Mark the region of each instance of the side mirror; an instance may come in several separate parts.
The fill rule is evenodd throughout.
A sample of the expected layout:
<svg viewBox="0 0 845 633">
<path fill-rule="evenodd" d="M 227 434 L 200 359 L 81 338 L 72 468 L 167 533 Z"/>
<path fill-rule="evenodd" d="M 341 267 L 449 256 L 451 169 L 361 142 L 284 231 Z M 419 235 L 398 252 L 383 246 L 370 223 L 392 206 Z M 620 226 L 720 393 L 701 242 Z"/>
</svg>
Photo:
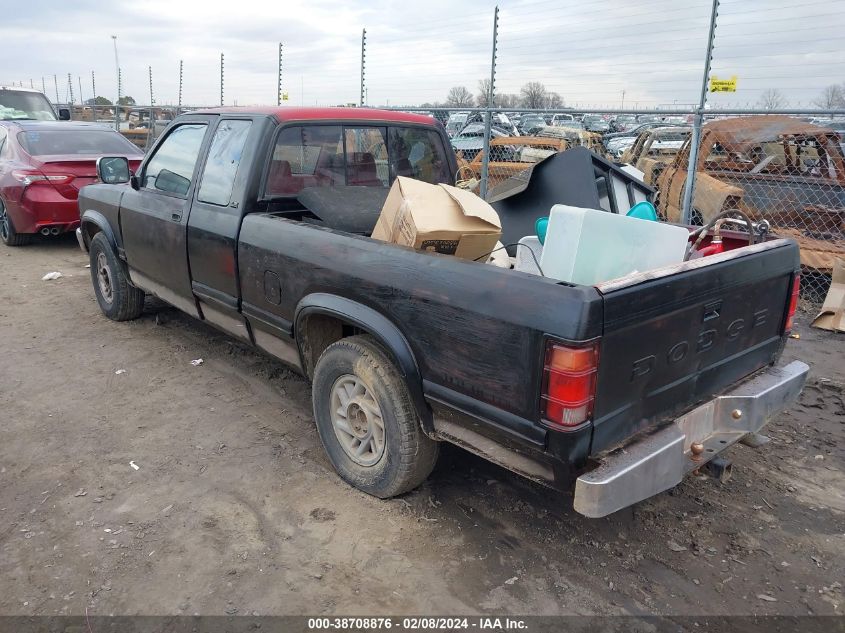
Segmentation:
<svg viewBox="0 0 845 633">
<path fill-rule="evenodd" d="M 63 121 L 67 121 L 71 120 L 71 114 L 70 109 L 66 108 L 60 108 L 59 111 L 59 120 Z"/>
<path fill-rule="evenodd" d="M 121 184 L 129 182 L 130 178 L 130 172 L 128 160 L 124 157 L 102 157 L 97 159 L 96 166 L 97 175 L 101 182 L 108 184 Z"/>
</svg>

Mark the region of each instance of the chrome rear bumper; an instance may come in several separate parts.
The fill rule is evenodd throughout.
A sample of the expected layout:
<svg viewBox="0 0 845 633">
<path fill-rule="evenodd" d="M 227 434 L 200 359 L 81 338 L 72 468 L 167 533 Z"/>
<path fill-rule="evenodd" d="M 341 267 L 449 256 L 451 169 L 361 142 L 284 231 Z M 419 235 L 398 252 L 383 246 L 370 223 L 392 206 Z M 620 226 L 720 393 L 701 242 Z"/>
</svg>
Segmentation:
<svg viewBox="0 0 845 633">
<path fill-rule="evenodd" d="M 771 417 L 786 408 L 801 392 L 809 369 L 804 362 L 794 361 L 785 366 L 770 368 L 732 390 L 702 405 L 677 419 L 673 423 L 602 458 L 597 468 L 579 477 L 575 485 L 574 507 L 577 512 L 592 518 L 602 517 L 677 485 L 688 472 L 700 467 L 746 435 L 757 431 L 765 425 Z"/>
</svg>

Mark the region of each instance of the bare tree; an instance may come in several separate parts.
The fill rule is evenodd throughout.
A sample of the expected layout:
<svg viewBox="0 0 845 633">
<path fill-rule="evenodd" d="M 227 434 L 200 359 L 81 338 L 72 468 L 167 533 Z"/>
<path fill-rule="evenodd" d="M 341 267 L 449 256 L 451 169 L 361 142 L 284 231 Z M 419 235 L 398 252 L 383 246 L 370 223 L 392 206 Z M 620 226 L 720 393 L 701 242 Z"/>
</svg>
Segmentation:
<svg viewBox="0 0 845 633">
<path fill-rule="evenodd" d="M 771 88 L 764 91 L 761 95 L 758 101 L 758 105 L 765 110 L 772 110 L 784 107 L 787 103 L 785 98 L 779 90 L 775 88 Z"/>
<path fill-rule="evenodd" d="M 555 109 L 564 107 L 564 101 L 560 94 L 552 91 L 547 93 L 545 106 L 543 107 L 551 109 Z"/>
<path fill-rule="evenodd" d="M 448 106 L 453 107 L 472 107 L 474 104 L 474 98 L 470 91 L 464 86 L 455 86 L 449 90 L 446 101 Z"/>
<path fill-rule="evenodd" d="M 816 106 L 823 109 L 832 109 L 845 108 L 845 86 L 841 85 L 830 85 L 824 89 L 820 97 L 812 102 Z"/>
<path fill-rule="evenodd" d="M 496 104 L 498 100 L 494 97 L 492 104 L 489 99 L 490 91 L 490 78 L 478 80 L 478 95 L 476 98 L 476 103 L 478 107 L 488 107 L 488 105 Z"/>
<path fill-rule="evenodd" d="M 520 96 L 515 94 L 511 94 L 503 93 L 495 96 L 494 100 L 497 106 L 504 108 L 518 108 L 520 105 Z"/>
<path fill-rule="evenodd" d="M 541 82 L 530 82 L 521 87 L 522 106 L 531 109 L 540 109 L 546 107 L 546 102 L 548 95 L 546 87 Z"/>
</svg>

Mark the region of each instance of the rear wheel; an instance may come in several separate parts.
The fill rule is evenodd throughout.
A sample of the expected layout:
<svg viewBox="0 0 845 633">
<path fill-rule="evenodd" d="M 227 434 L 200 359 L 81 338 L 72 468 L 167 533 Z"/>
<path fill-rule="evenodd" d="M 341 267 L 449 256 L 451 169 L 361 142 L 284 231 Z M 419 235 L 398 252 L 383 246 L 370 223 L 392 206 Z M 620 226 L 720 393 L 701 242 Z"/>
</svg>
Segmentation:
<svg viewBox="0 0 845 633">
<path fill-rule="evenodd" d="M 31 243 L 32 235 L 28 234 L 20 234 L 15 231 L 13 223 L 6 210 L 6 208 L 2 200 L 0 200 L 0 240 L 8 246 L 19 246 Z"/>
<path fill-rule="evenodd" d="M 143 291 L 131 285 L 124 267 L 118 258 L 105 235 L 101 232 L 96 234 L 91 242 L 90 251 L 90 263 L 92 282 L 98 303 L 103 313 L 109 318 L 116 321 L 133 320 L 142 314 L 145 295 Z"/>
<path fill-rule="evenodd" d="M 411 490 L 424 481 L 434 467 L 438 453 L 438 444 L 424 434 L 402 375 L 384 351 L 368 336 L 357 336 L 339 340 L 325 350 L 316 365 L 313 384 L 313 407 L 318 433 L 332 465 L 343 479 L 360 490 L 381 498 L 388 498 Z"/>
</svg>

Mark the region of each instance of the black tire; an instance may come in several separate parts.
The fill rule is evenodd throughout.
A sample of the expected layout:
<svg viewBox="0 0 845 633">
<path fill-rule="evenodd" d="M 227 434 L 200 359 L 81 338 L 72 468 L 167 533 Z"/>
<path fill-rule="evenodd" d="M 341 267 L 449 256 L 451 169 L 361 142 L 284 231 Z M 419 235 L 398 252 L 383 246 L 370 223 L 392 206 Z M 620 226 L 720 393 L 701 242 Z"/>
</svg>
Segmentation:
<svg viewBox="0 0 845 633">
<path fill-rule="evenodd" d="M 118 258 L 105 235 L 101 232 L 95 235 L 90 244 L 90 262 L 92 283 L 98 303 L 103 313 L 109 318 L 116 321 L 133 320 L 142 314 L 144 302 L 145 293 L 130 283 L 125 268 Z"/>
<path fill-rule="evenodd" d="M 5 204 L 0 199 L 0 239 L 5 245 L 13 247 L 29 244 L 32 240 L 33 235 L 17 233 L 14 227 L 11 219 L 6 212 Z"/>
<path fill-rule="evenodd" d="M 400 372 L 384 351 L 368 336 L 354 336 L 335 342 L 324 351 L 316 365 L 312 388 L 314 414 L 319 435 L 328 457 L 341 478 L 356 488 L 379 498 L 388 498 L 412 490 L 424 481 L 432 471 L 438 456 L 439 444 L 424 434 L 407 388 Z M 342 442 L 341 437 L 355 441 L 353 434 L 335 430 L 332 414 L 335 409 L 332 400 L 350 377 L 360 380 L 366 390 L 359 398 L 372 396 L 379 410 L 383 429 L 383 451 L 377 457 L 375 449 L 366 453 L 375 461 L 367 466 L 357 462 L 348 454 L 349 445 Z M 351 411 L 357 406 L 353 398 L 345 405 L 346 421 L 354 420 Z M 364 408 L 358 407 L 357 420 L 365 411 L 366 427 L 374 429 Z M 365 442 L 359 439 L 359 448 Z"/>
</svg>

